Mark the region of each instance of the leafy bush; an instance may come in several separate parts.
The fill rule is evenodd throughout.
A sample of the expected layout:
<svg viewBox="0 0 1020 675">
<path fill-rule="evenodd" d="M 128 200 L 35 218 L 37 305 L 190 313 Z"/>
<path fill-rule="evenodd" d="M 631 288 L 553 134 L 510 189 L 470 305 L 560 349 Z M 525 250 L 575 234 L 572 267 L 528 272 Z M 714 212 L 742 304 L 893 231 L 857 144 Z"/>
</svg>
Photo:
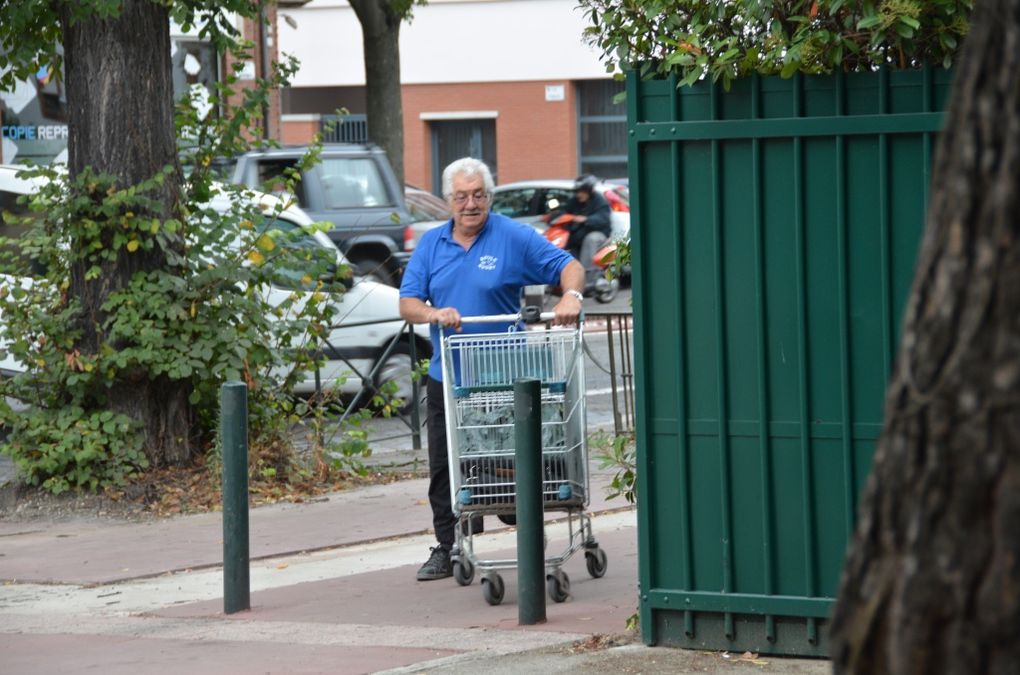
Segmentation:
<svg viewBox="0 0 1020 675">
<path fill-rule="evenodd" d="M 847 71 L 870 70 L 885 65 L 900 68 L 917 67 L 928 62 L 950 67 L 969 25 L 973 0 L 735 0 L 727 2 L 704 0 L 580 0 L 590 22 L 585 38 L 602 51 L 609 72 L 637 66 L 644 75 L 677 75 L 681 85 L 690 85 L 706 76 L 727 86 L 733 79 L 755 73 L 788 77 L 796 73 L 827 73 L 839 68 Z"/>
<path fill-rule="evenodd" d="M 286 475 L 284 456 L 293 451 L 292 424 L 317 413 L 309 403 L 296 403 L 289 395 L 300 372 L 315 368 L 319 341 L 334 321 L 333 299 L 344 290 L 337 280 L 336 260 L 309 242 L 309 229 L 284 227 L 278 219 L 290 204 L 215 180 L 215 158 L 234 155 L 250 146 L 247 135 L 271 87 L 279 86 L 296 66 L 287 59 L 272 79 L 239 93 L 236 72 L 219 85 L 211 104 L 222 113 L 203 117 L 195 100 L 185 98 L 178 111 L 178 131 L 185 144 L 181 161 L 188 169 L 174 218 L 152 218 L 158 196 L 177 167 L 169 166 L 142 184 L 120 188 L 113 177 L 85 171 L 73 179 L 55 168 L 36 168 L 24 174 L 40 183 L 39 191 L 25 199 L 31 215 L 20 218 L 7 213 L 4 221 L 26 232 L 0 244 L 0 288 L 1 338 L 26 372 L 0 382 L 0 395 L 28 403 L 29 410 L 16 412 L 0 397 L 0 421 L 10 431 L 0 450 L 12 456 L 23 479 L 57 493 L 74 488 L 96 489 L 125 483 L 147 466 L 142 431 L 129 417 L 110 408 L 110 391 L 140 382 L 187 383 L 193 445 L 212 449 L 215 468 L 219 387 L 226 380 L 242 380 L 249 385 L 250 442 L 255 456 L 268 447 L 274 458 L 271 468 L 256 462 L 263 476 Z M 95 315 L 86 317 L 70 290 L 73 278 L 103 284 L 101 263 L 119 256 L 144 256 L 155 252 L 167 261 L 156 269 L 141 265 L 125 286 L 111 294 Z M 85 321 L 95 324 L 100 345 L 86 354 L 80 338 Z M 336 445 L 342 461 L 366 450 L 343 437 Z M 269 303 L 269 285 L 294 289 L 282 303 Z M 304 163 L 318 159 L 313 151 Z M 299 170 L 289 180 L 300 180 Z"/>
</svg>

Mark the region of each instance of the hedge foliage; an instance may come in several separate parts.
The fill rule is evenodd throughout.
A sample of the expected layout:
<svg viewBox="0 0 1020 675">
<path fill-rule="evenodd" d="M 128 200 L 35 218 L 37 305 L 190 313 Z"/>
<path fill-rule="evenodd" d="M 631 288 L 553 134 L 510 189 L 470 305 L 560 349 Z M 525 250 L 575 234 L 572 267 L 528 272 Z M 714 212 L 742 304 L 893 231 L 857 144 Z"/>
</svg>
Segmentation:
<svg viewBox="0 0 1020 675">
<path fill-rule="evenodd" d="M 968 30 L 974 0 L 728 0 L 580 0 L 590 22 L 585 32 L 586 39 L 601 51 L 610 73 L 637 66 L 644 76 L 678 76 L 681 85 L 689 85 L 707 76 L 728 86 L 733 79 L 754 73 L 789 77 L 796 73 L 828 73 L 838 69 L 860 71 L 886 66 L 903 69 L 930 63 L 951 66 Z"/>
</svg>

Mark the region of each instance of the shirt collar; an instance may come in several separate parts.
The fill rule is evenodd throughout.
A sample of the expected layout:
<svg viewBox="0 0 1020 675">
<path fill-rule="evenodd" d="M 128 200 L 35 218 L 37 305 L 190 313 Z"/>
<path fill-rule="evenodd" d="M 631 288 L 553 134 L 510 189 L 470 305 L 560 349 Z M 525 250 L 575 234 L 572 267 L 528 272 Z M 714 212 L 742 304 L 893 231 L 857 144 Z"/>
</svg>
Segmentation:
<svg viewBox="0 0 1020 675">
<path fill-rule="evenodd" d="M 440 240 L 453 241 L 452 233 L 454 225 L 454 221 L 452 217 L 451 219 L 441 226 Z M 489 229 L 493 214 L 491 210 L 487 214 L 486 220 L 479 235 L 479 239 L 486 234 Z"/>
</svg>

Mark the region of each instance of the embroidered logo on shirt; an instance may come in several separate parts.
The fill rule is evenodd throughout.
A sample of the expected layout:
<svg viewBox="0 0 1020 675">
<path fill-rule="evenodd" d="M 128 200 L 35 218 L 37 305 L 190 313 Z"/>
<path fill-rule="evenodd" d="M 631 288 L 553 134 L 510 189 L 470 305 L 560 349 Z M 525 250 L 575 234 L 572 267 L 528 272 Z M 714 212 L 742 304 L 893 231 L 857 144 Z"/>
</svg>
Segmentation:
<svg viewBox="0 0 1020 675">
<path fill-rule="evenodd" d="M 485 255 L 480 257 L 478 267 L 479 269 L 489 271 L 494 270 L 498 259 L 494 256 Z"/>
</svg>

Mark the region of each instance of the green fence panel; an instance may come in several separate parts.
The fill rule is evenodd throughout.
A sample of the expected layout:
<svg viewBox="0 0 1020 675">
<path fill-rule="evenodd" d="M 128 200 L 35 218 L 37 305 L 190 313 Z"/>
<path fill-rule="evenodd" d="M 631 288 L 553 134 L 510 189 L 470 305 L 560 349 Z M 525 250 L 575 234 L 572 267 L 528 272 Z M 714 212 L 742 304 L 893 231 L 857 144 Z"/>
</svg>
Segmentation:
<svg viewBox="0 0 1020 675">
<path fill-rule="evenodd" d="M 631 72 L 627 86 L 632 200 L 637 387 L 641 625 L 645 642 L 696 648 L 826 656 L 826 623 L 836 594 L 846 544 L 854 526 L 856 507 L 881 427 L 884 388 L 890 373 L 924 219 L 934 138 L 940 128 L 951 77 L 946 71 L 923 70 L 741 80 L 727 92 L 706 82 L 678 90 L 675 80 L 642 80 Z"/>
</svg>

